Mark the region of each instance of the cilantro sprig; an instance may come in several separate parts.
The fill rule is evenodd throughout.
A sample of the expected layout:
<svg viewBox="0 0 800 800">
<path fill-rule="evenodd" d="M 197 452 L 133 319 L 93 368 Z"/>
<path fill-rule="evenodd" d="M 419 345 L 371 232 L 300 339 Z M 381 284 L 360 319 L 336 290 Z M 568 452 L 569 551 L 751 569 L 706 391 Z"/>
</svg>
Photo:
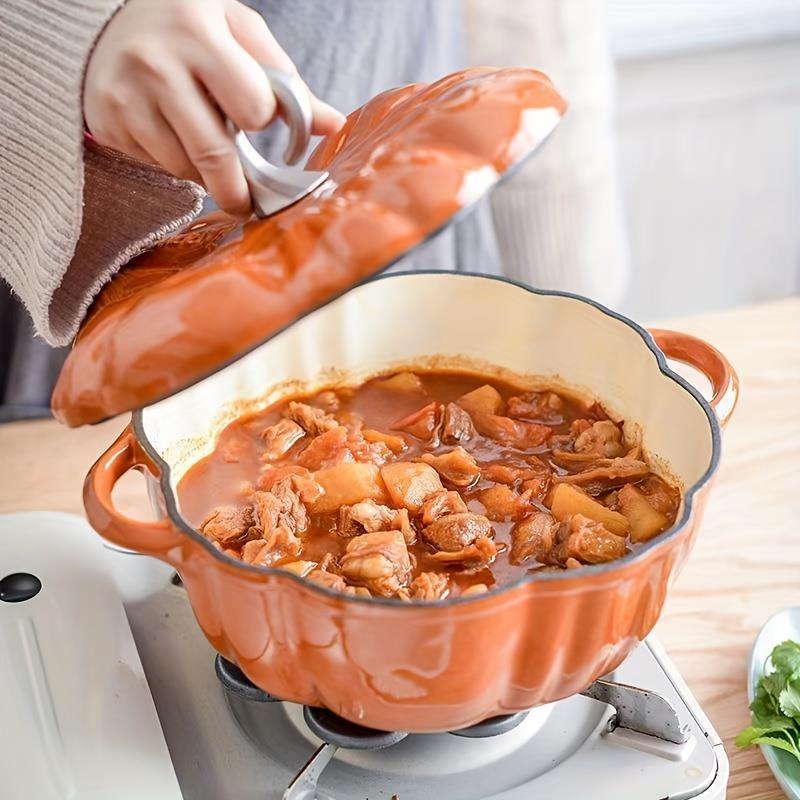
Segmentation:
<svg viewBox="0 0 800 800">
<path fill-rule="evenodd" d="M 735 744 L 743 748 L 755 745 L 769 745 L 788 752 L 800 761 L 800 644 L 793 641 L 785 641 L 774 648 L 768 659 L 757 685 L 754 699 L 750 706 L 752 725 L 736 737 Z"/>
</svg>

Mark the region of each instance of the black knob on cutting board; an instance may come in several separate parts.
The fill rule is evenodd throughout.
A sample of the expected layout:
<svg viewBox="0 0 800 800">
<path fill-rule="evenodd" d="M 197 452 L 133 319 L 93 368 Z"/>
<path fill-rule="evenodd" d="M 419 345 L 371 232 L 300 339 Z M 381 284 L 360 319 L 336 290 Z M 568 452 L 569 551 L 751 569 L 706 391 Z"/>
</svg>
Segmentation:
<svg viewBox="0 0 800 800">
<path fill-rule="evenodd" d="M 28 600 L 38 594 L 42 587 L 41 581 L 34 575 L 20 572 L 7 575 L 0 580 L 0 601 L 12 603 L 21 602 Z"/>
</svg>

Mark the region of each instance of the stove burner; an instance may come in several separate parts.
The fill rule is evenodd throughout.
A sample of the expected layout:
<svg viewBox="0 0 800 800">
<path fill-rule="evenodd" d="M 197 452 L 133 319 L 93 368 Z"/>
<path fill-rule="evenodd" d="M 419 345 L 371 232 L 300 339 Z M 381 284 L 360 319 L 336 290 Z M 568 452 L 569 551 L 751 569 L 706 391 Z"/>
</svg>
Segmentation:
<svg viewBox="0 0 800 800">
<path fill-rule="evenodd" d="M 255 744 L 270 748 L 275 745 L 265 736 L 276 716 L 286 715 L 307 739 L 310 734 L 322 741 L 283 794 L 283 800 L 306 800 L 317 795 L 317 785 L 321 775 L 339 749 L 351 751 L 377 751 L 367 757 L 378 764 L 387 757 L 393 763 L 396 754 L 401 763 L 417 757 L 423 737 L 409 737 L 404 745 L 383 755 L 378 753 L 407 739 L 407 732 L 389 732 L 368 728 L 349 721 L 324 708 L 294 706 L 264 708 L 264 704 L 282 703 L 281 698 L 273 696 L 253 684 L 236 665 L 217 655 L 214 670 L 223 687 L 229 706 L 241 728 Z M 609 732 L 619 730 L 622 736 L 645 735 L 645 752 L 666 752 L 671 760 L 689 747 L 691 735 L 673 705 L 658 692 L 600 678 L 582 692 L 584 696 L 614 707 L 616 714 L 607 719 Z M 522 733 L 538 731 L 536 709 L 492 717 L 471 726 L 450 732 L 453 736 L 477 739 L 498 737 L 496 745 L 482 744 L 482 749 L 499 747 L 501 754 L 507 744 L 517 744 L 515 737 L 504 741 L 501 736 L 518 728 L 529 715 L 534 724 L 520 729 Z M 463 756 L 472 745 L 453 743 L 452 747 Z M 345 756 L 341 759 L 346 763 L 362 763 L 358 760 L 367 756 Z"/>
<path fill-rule="evenodd" d="M 501 715 L 489 718 L 483 721 L 462 729 L 451 731 L 452 735 L 468 738 L 487 738 L 506 733 L 516 728 L 528 715 L 528 711 L 522 711 L 506 715 Z"/>
<path fill-rule="evenodd" d="M 303 716 L 306 723 L 312 732 L 325 742 L 334 746 L 358 750 L 366 750 L 381 749 L 396 744 L 408 735 L 404 732 L 386 732 L 364 727 L 349 721 L 324 708 L 306 706 L 303 710 Z"/>
<path fill-rule="evenodd" d="M 247 678 L 238 666 L 218 655 L 215 660 L 215 672 L 223 687 L 227 691 L 246 700 L 262 703 L 280 702 L 280 698 L 275 697 L 256 686 Z"/>
</svg>

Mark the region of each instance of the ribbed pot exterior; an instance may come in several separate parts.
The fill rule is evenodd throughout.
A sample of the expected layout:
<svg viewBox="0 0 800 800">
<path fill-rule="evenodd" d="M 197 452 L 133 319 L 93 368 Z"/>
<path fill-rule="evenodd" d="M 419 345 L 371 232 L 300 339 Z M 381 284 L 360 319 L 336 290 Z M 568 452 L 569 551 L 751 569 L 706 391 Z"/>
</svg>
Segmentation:
<svg viewBox="0 0 800 800">
<path fill-rule="evenodd" d="M 458 729 L 495 715 L 535 707 L 579 692 L 596 678 L 614 669 L 652 629 L 660 614 L 668 587 L 692 547 L 705 499 L 705 491 L 696 500 L 693 513 L 680 532 L 641 558 L 609 571 L 578 575 L 572 580 L 537 580 L 462 603 L 402 606 L 364 602 L 320 593 L 309 585 L 276 571 L 267 574 L 244 571 L 234 563 L 224 564 L 188 538 L 167 557 L 181 575 L 197 620 L 214 649 L 238 665 L 252 682 L 276 697 L 308 705 L 324 706 L 353 721 L 376 729 L 427 732 Z"/>
<path fill-rule="evenodd" d="M 95 529 L 117 545 L 157 556 L 179 570 L 198 621 L 213 647 L 243 670 L 256 685 L 285 700 L 326 707 L 351 720 L 377 729 L 425 732 L 458 729 L 491 716 L 540 705 L 579 692 L 598 677 L 614 669 L 651 630 L 659 617 L 669 585 L 691 549 L 720 455 L 720 426 L 710 404 L 668 366 L 664 354 L 693 365 L 710 379 L 713 406 L 722 422 L 733 412 L 738 388 L 735 373 L 722 355 L 708 344 L 682 333 L 646 330 L 582 297 L 538 290 L 508 281 L 460 273 L 397 274 L 362 285 L 305 318 L 205 380 L 136 413 L 132 424 L 97 462 L 87 477 L 84 495 L 87 514 Z M 643 441 L 648 455 L 683 487 L 684 501 L 675 526 L 616 562 L 565 571 L 531 573 L 520 582 L 478 596 L 425 603 L 343 596 L 282 570 L 248 565 L 221 554 L 181 516 L 178 483 L 189 468 L 212 449 L 219 431 L 241 412 L 276 401 L 283 386 L 312 386 L 332 376 L 357 381 L 399 365 L 461 367 L 465 358 L 480 371 L 499 369 L 590 392 L 625 423 L 626 436 Z M 150 494 L 160 521 L 146 524 L 125 517 L 113 507 L 112 486 L 127 470 L 139 467 L 154 476 Z"/>
</svg>

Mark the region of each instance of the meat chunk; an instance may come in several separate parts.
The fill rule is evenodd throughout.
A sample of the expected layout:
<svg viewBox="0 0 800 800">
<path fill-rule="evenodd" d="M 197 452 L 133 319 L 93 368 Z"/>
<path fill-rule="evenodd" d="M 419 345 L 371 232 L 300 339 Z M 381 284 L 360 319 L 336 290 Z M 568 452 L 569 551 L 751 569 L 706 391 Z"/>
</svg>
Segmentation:
<svg viewBox="0 0 800 800">
<path fill-rule="evenodd" d="M 498 414 L 502 410 L 503 402 L 501 395 L 495 388 L 488 384 L 485 384 L 463 395 L 457 399 L 456 403 L 462 408 L 470 414 L 480 413 L 489 414 Z"/>
<path fill-rule="evenodd" d="M 517 420 L 507 417 L 490 414 L 479 413 L 472 416 L 477 431 L 482 435 L 509 446 L 522 450 L 539 447 L 547 441 L 552 434 L 552 428 L 540 423 Z"/>
<path fill-rule="evenodd" d="M 533 477 L 525 477 L 522 482 L 521 489 L 524 492 L 530 492 L 531 499 L 543 501 L 548 492 L 553 476 L 552 468 L 534 456 L 528 458 L 530 468 L 534 473 Z"/>
<path fill-rule="evenodd" d="M 362 433 L 365 440 L 370 443 L 384 443 L 390 452 L 394 454 L 402 453 L 407 447 L 405 440 L 401 437 L 371 429 L 364 429 Z"/>
<path fill-rule="evenodd" d="M 536 477 L 536 472 L 532 469 L 507 465 L 508 464 L 491 464 L 483 468 L 483 477 L 490 481 L 510 486 L 514 486 L 527 479 L 532 479 Z"/>
<path fill-rule="evenodd" d="M 443 415 L 441 439 L 444 444 L 455 444 L 468 441 L 474 436 L 475 430 L 469 413 L 455 403 L 447 403 L 444 409 Z"/>
<path fill-rule="evenodd" d="M 257 488 L 266 491 L 270 491 L 276 482 L 290 475 L 296 475 L 304 477 L 311 478 L 311 473 L 307 468 L 294 464 L 285 464 L 287 465 L 273 466 L 265 468 L 258 479 Z"/>
<path fill-rule="evenodd" d="M 458 551 L 474 542 L 481 537 L 489 537 L 492 533 L 492 527 L 486 516 L 467 512 L 446 515 L 440 518 L 422 530 L 422 539 L 433 546 L 438 550 L 450 552 Z"/>
<path fill-rule="evenodd" d="M 622 557 L 626 551 L 626 539 L 608 531 L 602 524 L 581 515 L 576 515 L 568 519 L 559 533 L 559 541 L 554 550 L 555 559 L 564 567 L 568 559 L 573 558 L 584 564 L 596 564 L 611 561 Z"/>
<path fill-rule="evenodd" d="M 342 576 L 323 569 L 318 568 L 314 569 L 305 576 L 308 580 L 326 588 L 345 593 L 349 587 Z"/>
<path fill-rule="evenodd" d="M 557 478 L 557 482 L 581 486 L 588 494 L 596 495 L 613 488 L 632 482 L 637 481 L 649 474 L 649 468 L 645 462 L 628 458 L 599 458 L 592 462 L 591 467 L 575 474 L 564 475 Z"/>
<path fill-rule="evenodd" d="M 354 462 L 355 458 L 349 446 L 347 428 L 338 425 L 314 437 L 303 450 L 297 460 L 303 466 L 311 470 L 317 470 L 335 466 L 342 463 Z"/>
<path fill-rule="evenodd" d="M 528 392 L 509 398 L 507 402 L 506 412 L 509 417 L 541 422 L 550 425 L 561 425 L 564 420 L 563 412 L 564 408 L 564 402 L 558 394 L 548 391 Z"/>
<path fill-rule="evenodd" d="M 298 540 L 294 537 L 284 528 L 275 529 L 275 534 L 267 541 L 263 539 L 257 539 L 247 542 L 242 549 L 241 557 L 244 562 L 257 566 L 271 566 L 287 556 L 296 556 L 299 551 Z"/>
<path fill-rule="evenodd" d="M 417 411 L 393 423 L 391 429 L 405 432 L 424 442 L 429 442 L 433 447 L 438 446 L 438 430 L 440 422 L 440 412 L 441 406 L 435 402 L 431 402 Z"/>
<path fill-rule="evenodd" d="M 308 528 L 309 517 L 294 481 L 308 480 L 295 476 L 288 476 L 275 484 L 271 492 L 258 491 L 253 494 L 253 524 L 252 531 L 261 538 L 249 543 L 250 547 L 243 551 L 243 559 L 250 563 L 264 565 L 270 564 L 282 558 L 299 555 L 303 544 L 298 536 Z M 262 548 L 255 547 L 260 541 Z"/>
<path fill-rule="evenodd" d="M 492 539 L 486 536 L 480 536 L 472 543 L 456 551 L 437 551 L 430 555 L 430 558 L 444 564 L 452 564 L 456 563 L 476 565 L 490 563 L 497 555 L 497 547 Z"/>
<path fill-rule="evenodd" d="M 551 452 L 551 458 L 557 464 L 569 470 L 579 470 L 587 468 L 596 462 L 600 457 L 593 453 L 578 453 L 571 451 L 562 449 L 558 447 L 554 447 Z"/>
<path fill-rule="evenodd" d="M 622 440 L 622 432 L 618 426 L 610 420 L 602 420 L 593 423 L 591 427 L 578 434 L 574 443 L 574 450 L 579 453 L 591 453 L 600 457 L 613 458 L 622 456 L 625 450 Z"/>
<path fill-rule="evenodd" d="M 304 577 L 317 567 L 316 563 L 312 561 L 298 560 L 288 562 L 277 565 L 279 568 L 297 575 L 301 577 Z"/>
<path fill-rule="evenodd" d="M 393 452 L 384 441 L 368 442 L 361 432 L 357 435 L 351 435 L 348 441 L 348 446 L 355 460 L 364 463 L 370 463 L 380 466 L 393 459 Z"/>
<path fill-rule="evenodd" d="M 531 492 L 527 491 L 520 494 L 510 487 L 503 485 L 497 485 L 478 491 L 476 497 L 484 507 L 486 516 L 492 521 L 502 521 L 514 519 L 519 519 L 531 511 Z"/>
<path fill-rule="evenodd" d="M 422 504 L 421 515 L 422 524 L 426 526 L 430 525 L 441 517 L 451 514 L 467 512 L 468 509 L 461 496 L 457 491 L 442 491 L 430 497 Z"/>
<path fill-rule="evenodd" d="M 416 531 L 411 522 L 408 510 L 404 508 L 397 510 L 397 515 L 392 522 L 390 529 L 400 531 L 408 545 L 413 544 L 416 540 Z"/>
<path fill-rule="evenodd" d="M 317 436 L 338 426 L 339 424 L 333 417 L 320 408 L 316 408 L 303 402 L 290 401 L 285 412 L 287 417 L 298 424 L 311 436 Z"/>
<path fill-rule="evenodd" d="M 464 487 L 470 486 L 477 481 L 480 475 L 480 470 L 473 456 L 459 445 L 451 450 L 439 455 L 426 453 L 421 456 L 421 460 L 435 469 L 441 477 L 455 486 Z"/>
<path fill-rule="evenodd" d="M 449 593 L 449 580 L 447 576 L 443 574 L 434 572 L 422 572 L 412 581 L 407 590 L 401 590 L 399 596 L 403 599 L 408 599 L 424 601 L 434 601 L 446 598 Z"/>
<path fill-rule="evenodd" d="M 544 564 L 550 564 L 553 560 L 551 553 L 556 542 L 556 534 L 559 524 L 550 514 L 543 512 L 536 512 L 516 524 L 511 533 L 512 540 L 510 559 L 512 563 L 518 564 L 527 559 L 532 558 Z"/>
<path fill-rule="evenodd" d="M 273 485 L 272 493 L 278 500 L 280 504 L 278 518 L 278 525 L 284 525 L 295 533 L 302 533 L 308 528 L 309 517 L 304 503 L 312 503 L 322 496 L 322 487 L 312 478 L 290 475 Z M 253 498 L 260 494 L 256 493 Z"/>
<path fill-rule="evenodd" d="M 653 508 L 660 513 L 668 517 L 674 516 L 680 504 L 680 493 L 678 489 L 670 486 L 664 481 L 655 475 L 651 475 L 643 480 L 639 485 L 639 488 Z"/>
<path fill-rule="evenodd" d="M 309 473 L 307 474 L 289 474 L 280 480 L 274 482 L 271 490 L 278 496 L 287 489 L 296 494 L 302 503 L 309 505 L 314 503 L 321 497 L 324 492 L 323 488 L 315 478 L 314 476 Z"/>
<path fill-rule="evenodd" d="M 373 500 L 368 499 L 350 506 L 342 506 L 339 510 L 337 531 L 340 536 L 350 537 L 364 533 L 390 529 L 399 511 L 377 503 Z"/>
<path fill-rule="evenodd" d="M 274 461 L 283 457 L 305 434 L 305 430 L 293 420 L 283 419 L 265 429 L 261 432 L 261 437 L 265 444 L 265 449 L 261 458 L 266 461 Z"/>
<path fill-rule="evenodd" d="M 313 404 L 329 414 L 334 414 L 340 409 L 340 399 L 334 390 L 324 390 L 317 395 L 313 400 Z"/>
<path fill-rule="evenodd" d="M 392 596 L 409 581 L 411 564 L 405 540 L 399 531 L 379 531 L 371 533 L 365 533 L 350 540 L 340 562 L 342 575 L 348 580 L 363 585 L 371 591 L 384 596 Z"/>
<path fill-rule="evenodd" d="M 382 467 L 380 472 L 393 505 L 406 508 L 410 512 L 415 514 L 419 512 L 425 500 L 444 489 L 438 474 L 430 465 L 422 463 L 401 461 L 388 464 Z"/>
<path fill-rule="evenodd" d="M 200 531 L 208 538 L 217 542 L 224 547 L 229 547 L 242 543 L 248 539 L 253 522 L 252 508 L 247 507 L 241 508 L 234 506 L 222 506 L 212 510 L 199 525 Z"/>
<path fill-rule="evenodd" d="M 257 534 L 257 538 L 263 539 L 272 530 L 278 526 L 280 516 L 283 510 L 283 502 L 271 491 L 255 491 L 252 496 L 253 531 Z M 291 522 L 291 526 L 295 531 L 297 527 L 296 522 Z M 275 485 L 283 487 L 286 479 Z M 306 512 L 298 498 L 298 503 L 303 509 L 302 513 Z"/>
</svg>

